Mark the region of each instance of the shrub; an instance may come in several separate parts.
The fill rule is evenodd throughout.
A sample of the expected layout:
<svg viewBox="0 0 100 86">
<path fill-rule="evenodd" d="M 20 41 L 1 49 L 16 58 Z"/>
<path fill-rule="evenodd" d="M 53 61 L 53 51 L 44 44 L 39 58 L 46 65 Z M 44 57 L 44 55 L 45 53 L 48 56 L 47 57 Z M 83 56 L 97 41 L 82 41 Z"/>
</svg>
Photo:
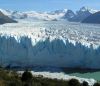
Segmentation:
<svg viewBox="0 0 100 86">
<path fill-rule="evenodd" d="M 4 80 L 0 80 L 0 86 L 6 86 L 6 82 Z"/>
<path fill-rule="evenodd" d="M 99 84 L 98 82 L 93 85 L 94 86 L 100 86 L 100 82 Z"/>
<path fill-rule="evenodd" d="M 31 81 L 33 77 L 31 72 L 30 72 L 26 70 L 22 75 L 21 79 L 23 82 L 30 81 Z"/>
<path fill-rule="evenodd" d="M 80 82 L 76 79 L 71 79 L 68 81 L 68 85 L 71 86 L 80 86 Z"/>
<path fill-rule="evenodd" d="M 89 82 L 83 81 L 84 82 L 80 85 L 82 86 L 89 86 L 88 83 Z"/>
</svg>

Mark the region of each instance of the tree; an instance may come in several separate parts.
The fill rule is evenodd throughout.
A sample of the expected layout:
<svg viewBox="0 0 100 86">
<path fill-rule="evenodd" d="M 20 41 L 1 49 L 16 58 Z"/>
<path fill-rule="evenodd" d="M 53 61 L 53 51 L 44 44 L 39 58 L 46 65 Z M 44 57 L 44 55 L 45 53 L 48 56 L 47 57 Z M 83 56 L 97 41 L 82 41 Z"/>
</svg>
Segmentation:
<svg viewBox="0 0 100 86">
<path fill-rule="evenodd" d="M 71 86 L 80 86 L 80 82 L 76 79 L 71 79 L 68 81 L 68 85 Z"/>
<path fill-rule="evenodd" d="M 31 81 L 33 77 L 31 71 L 30 73 L 27 69 L 22 75 L 21 79 L 23 82 L 30 81 Z"/>
<path fill-rule="evenodd" d="M 83 81 L 82 86 L 89 86 L 88 83 L 89 82 Z"/>
<path fill-rule="evenodd" d="M 96 83 L 92 86 L 100 86 L 100 83 Z"/>
</svg>

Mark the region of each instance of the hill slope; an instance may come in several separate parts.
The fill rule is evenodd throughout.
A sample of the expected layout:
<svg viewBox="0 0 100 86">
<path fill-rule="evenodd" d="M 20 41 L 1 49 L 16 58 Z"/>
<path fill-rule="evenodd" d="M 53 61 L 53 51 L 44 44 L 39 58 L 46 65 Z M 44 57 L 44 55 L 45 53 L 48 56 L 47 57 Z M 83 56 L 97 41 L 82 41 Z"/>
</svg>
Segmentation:
<svg viewBox="0 0 100 86">
<path fill-rule="evenodd" d="M 81 22 L 82 21 L 89 16 L 95 13 L 96 12 L 98 11 L 85 7 L 81 7 L 83 8 L 80 8 L 80 10 L 76 12 L 75 16 L 68 21 Z"/>
<path fill-rule="evenodd" d="M 0 11 L 0 24 L 9 23 L 15 23 L 18 22 L 14 20 L 5 15 Z"/>
<path fill-rule="evenodd" d="M 100 12 L 97 12 L 93 14 L 88 17 L 81 22 L 83 23 L 91 23 L 100 24 Z"/>
</svg>

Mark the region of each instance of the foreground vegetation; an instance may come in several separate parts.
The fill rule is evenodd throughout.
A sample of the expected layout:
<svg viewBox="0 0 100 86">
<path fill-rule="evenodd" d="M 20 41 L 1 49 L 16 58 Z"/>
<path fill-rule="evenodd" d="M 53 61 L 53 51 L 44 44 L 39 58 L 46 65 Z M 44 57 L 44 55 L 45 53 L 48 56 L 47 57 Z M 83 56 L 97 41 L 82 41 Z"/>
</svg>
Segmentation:
<svg viewBox="0 0 100 86">
<path fill-rule="evenodd" d="M 89 86 L 87 82 L 85 81 L 82 83 L 81 83 L 77 80 L 76 79 L 72 79 L 68 81 L 53 79 L 45 78 L 42 76 L 41 75 L 37 76 L 34 76 L 30 73 L 32 72 L 26 71 L 21 75 L 18 74 L 14 71 L 7 70 L 3 69 L 0 69 L 0 86 Z M 100 86 L 100 83 L 96 83 L 92 86 Z"/>
</svg>

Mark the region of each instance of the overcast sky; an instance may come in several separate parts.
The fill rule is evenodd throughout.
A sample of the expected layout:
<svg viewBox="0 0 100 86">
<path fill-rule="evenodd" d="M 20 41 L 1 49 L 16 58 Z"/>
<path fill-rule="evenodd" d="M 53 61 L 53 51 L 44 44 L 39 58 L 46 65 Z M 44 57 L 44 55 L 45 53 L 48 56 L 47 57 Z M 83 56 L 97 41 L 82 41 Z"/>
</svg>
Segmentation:
<svg viewBox="0 0 100 86">
<path fill-rule="evenodd" d="M 66 9 L 64 8 L 75 10 L 73 11 L 77 10 L 83 6 L 87 6 L 87 7 L 95 9 L 100 10 L 100 0 L 0 0 L 0 8 L 5 9 L 15 10 L 22 11 L 27 11 L 31 10 L 38 11 L 51 11 L 59 9 Z"/>
</svg>

